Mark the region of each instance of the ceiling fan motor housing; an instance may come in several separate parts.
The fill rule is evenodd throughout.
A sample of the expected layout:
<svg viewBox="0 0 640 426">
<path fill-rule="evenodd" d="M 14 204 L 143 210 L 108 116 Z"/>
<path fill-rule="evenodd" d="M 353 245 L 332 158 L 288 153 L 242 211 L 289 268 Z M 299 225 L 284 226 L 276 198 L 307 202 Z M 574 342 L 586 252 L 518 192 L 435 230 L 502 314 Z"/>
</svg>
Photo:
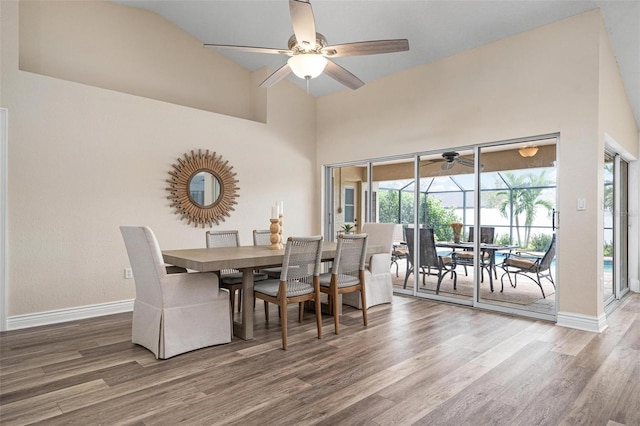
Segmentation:
<svg viewBox="0 0 640 426">
<path fill-rule="evenodd" d="M 328 46 L 328 43 L 326 38 L 323 34 L 316 32 L 316 46 L 312 49 L 303 49 L 298 43 L 295 34 L 291 35 L 288 41 L 288 49 L 298 54 L 303 53 L 321 53 L 322 49 Z"/>
</svg>

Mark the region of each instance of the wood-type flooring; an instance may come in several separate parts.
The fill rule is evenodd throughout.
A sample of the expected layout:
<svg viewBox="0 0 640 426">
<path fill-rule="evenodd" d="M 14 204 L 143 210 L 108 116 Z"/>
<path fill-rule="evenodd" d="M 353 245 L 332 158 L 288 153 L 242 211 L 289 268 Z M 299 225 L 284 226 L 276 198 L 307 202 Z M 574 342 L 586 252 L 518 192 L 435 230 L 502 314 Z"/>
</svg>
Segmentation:
<svg viewBox="0 0 640 426">
<path fill-rule="evenodd" d="M 300 325 L 291 313 L 288 351 L 281 350 L 279 319 L 274 307 L 266 326 L 260 303 L 255 314 L 255 340 L 245 341 L 235 338 L 231 344 L 201 349 L 166 360 L 156 360 L 151 352 L 130 342 L 131 314 L 127 313 L 34 328 L 0 333 L 0 422 L 3 426 L 31 424 L 62 425 L 375 425 L 640 425 L 640 294 L 632 294 L 607 318 L 608 328 L 600 334 L 560 327 L 550 323 L 406 297 L 394 297 L 394 303 L 369 309 L 369 326 L 364 328 L 360 311 L 345 307 L 339 336 L 333 334 L 332 317 L 323 315 L 323 339 L 317 340 L 314 315 L 308 312 Z"/>
</svg>

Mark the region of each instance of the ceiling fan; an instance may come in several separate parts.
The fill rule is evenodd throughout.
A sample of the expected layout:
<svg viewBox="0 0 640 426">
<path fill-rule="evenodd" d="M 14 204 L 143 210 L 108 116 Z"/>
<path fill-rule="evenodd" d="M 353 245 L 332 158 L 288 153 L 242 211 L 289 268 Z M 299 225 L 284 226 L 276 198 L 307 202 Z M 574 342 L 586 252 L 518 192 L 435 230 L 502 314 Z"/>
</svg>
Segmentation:
<svg viewBox="0 0 640 426">
<path fill-rule="evenodd" d="M 441 165 L 442 170 L 448 170 L 454 166 L 455 162 L 468 167 L 474 167 L 474 164 L 472 160 L 467 159 L 460 157 L 458 152 L 452 151 L 442 153 L 442 157 L 446 160 Z"/>
<path fill-rule="evenodd" d="M 289 39 L 287 48 L 274 48 L 212 44 L 204 44 L 205 47 L 232 49 L 239 51 L 258 53 L 280 54 L 290 56 L 287 62 L 262 82 L 259 87 L 269 87 L 275 84 L 293 72 L 297 76 L 307 80 L 307 88 L 310 80 L 324 72 L 330 77 L 349 88 L 354 90 L 363 86 L 364 82 L 347 70 L 331 60 L 333 58 L 360 55 L 367 55 L 398 52 L 409 50 L 408 39 L 378 40 L 329 45 L 324 35 L 316 32 L 312 8 L 311 4 L 307 1 L 297 0 L 289 0 L 290 15 L 294 33 Z"/>
</svg>

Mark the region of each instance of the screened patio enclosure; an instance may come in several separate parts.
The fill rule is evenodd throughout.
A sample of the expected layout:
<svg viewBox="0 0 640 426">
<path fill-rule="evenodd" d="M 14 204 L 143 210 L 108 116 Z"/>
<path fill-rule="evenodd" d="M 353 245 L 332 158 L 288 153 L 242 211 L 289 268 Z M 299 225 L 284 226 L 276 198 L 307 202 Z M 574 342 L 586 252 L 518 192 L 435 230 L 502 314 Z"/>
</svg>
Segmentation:
<svg viewBox="0 0 640 426">
<path fill-rule="evenodd" d="M 556 188 L 554 167 L 536 168 L 487 173 L 483 175 L 481 190 L 483 203 L 481 206 L 484 226 L 491 226 L 495 228 L 494 242 L 505 244 L 516 244 L 520 248 L 540 251 L 544 250 L 553 233 L 552 214 Z M 450 222 L 463 222 L 466 238 L 470 226 L 474 225 L 474 173 L 450 176 L 428 177 L 420 179 L 419 204 L 424 207 L 420 209 L 419 222 L 433 228 L 437 239 L 445 241 L 452 240 L 453 234 Z M 414 221 L 414 204 L 415 180 L 382 181 L 377 184 L 378 214 L 379 222 L 394 223 L 410 226 Z M 523 219 L 522 213 L 526 208 L 533 212 L 530 223 Z M 528 202 L 533 205 L 517 206 Z"/>
<path fill-rule="evenodd" d="M 556 201 L 556 137 L 521 140 L 489 146 L 461 149 L 454 153 L 460 160 L 450 162 L 443 158 L 442 152 L 421 154 L 331 167 L 328 172 L 328 205 L 330 209 L 327 238 L 335 238 L 344 224 L 352 224 L 358 233 L 363 222 L 379 222 L 400 224 L 394 240 L 399 249 L 390 265 L 395 293 L 436 299 L 510 312 L 531 312 L 535 317 L 553 319 L 556 312 L 555 259 L 551 269 L 551 281 L 545 279 L 542 285 L 519 276 L 514 288 L 505 277 L 503 292 L 501 279 L 505 272 L 500 267 L 506 254 L 526 251 L 527 257 L 543 256 L 549 247 L 555 231 L 554 212 Z M 411 254 L 405 244 L 407 231 L 418 235 L 416 228 L 432 228 L 438 254 L 447 259 L 459 248 L 440 247 L 454 240 L 452 225 L 455 221 L 462 224 L 461 241 L 465 242 L 479 237 L 484 228 L 492 228 L 492 242 L 506 247 L 492 252 L 491 278 L 488 268 L 476 267 L 475 263 L 482 264 L 482 258 L 473 258 L 469 264 L 456 266 L 456 289 L 450 276 L 445 276 L 436 295 L 437 277 L 430 275 L 430 268 L 412 268 L 412 262 L 419 262 L 420 241 Z M 535 148 L 532 156 L 523 155 L 523 148 Z"/>
</svg>

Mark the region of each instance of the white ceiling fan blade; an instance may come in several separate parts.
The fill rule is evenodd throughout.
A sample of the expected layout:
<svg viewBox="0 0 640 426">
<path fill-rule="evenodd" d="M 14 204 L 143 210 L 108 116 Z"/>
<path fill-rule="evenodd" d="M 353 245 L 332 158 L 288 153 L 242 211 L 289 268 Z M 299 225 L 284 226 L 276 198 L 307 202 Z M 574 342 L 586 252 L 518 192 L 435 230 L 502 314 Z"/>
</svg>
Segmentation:
<svg viewBox="0 0 640 426">
<path fill-rule="evenodd" d="M 294 53 L 287 49 L 283 49 L 262 47 L 244 46 L 230 45 L 210 44 L 208 43 L 203 46 L 208 47 L 227 49 L 245 52 L 256 53 L 279 54 L 291 55 Z"/>
<path fill-rule="evenodd" d="M 349 88 L 355 90 L 363 86 L 365 84 L 360 79 L 344 68 L 328 59 L 328 61 L 324 71 L 325 74 Z"/>
<path fill-rule="evenodd" d="M 405 51 L 409 50 L 408 39 L 394 39 L 392 40 L 381 40 L 358 42 L 329 46 L 322 49 L 322 53 L 330 57 L 338 57 L 376 54 L 391 53 Z"/>
<path fill-rule="evenodd" d="M 291 73 L 291 69 L 286 62 L 284 65 L 273 73 L 258 86 L 261 87 L 269 87 L 277 83 L 286 77 Z"/>
<path fill-rule="evenodd" d="M 314 49 L 316 45 L 316 35 L 315 24 L 311 4 L 307 2 L 298 0 L 289 0 L 291 20 L 297 43 L 303 49 Z"/>
</svg>

